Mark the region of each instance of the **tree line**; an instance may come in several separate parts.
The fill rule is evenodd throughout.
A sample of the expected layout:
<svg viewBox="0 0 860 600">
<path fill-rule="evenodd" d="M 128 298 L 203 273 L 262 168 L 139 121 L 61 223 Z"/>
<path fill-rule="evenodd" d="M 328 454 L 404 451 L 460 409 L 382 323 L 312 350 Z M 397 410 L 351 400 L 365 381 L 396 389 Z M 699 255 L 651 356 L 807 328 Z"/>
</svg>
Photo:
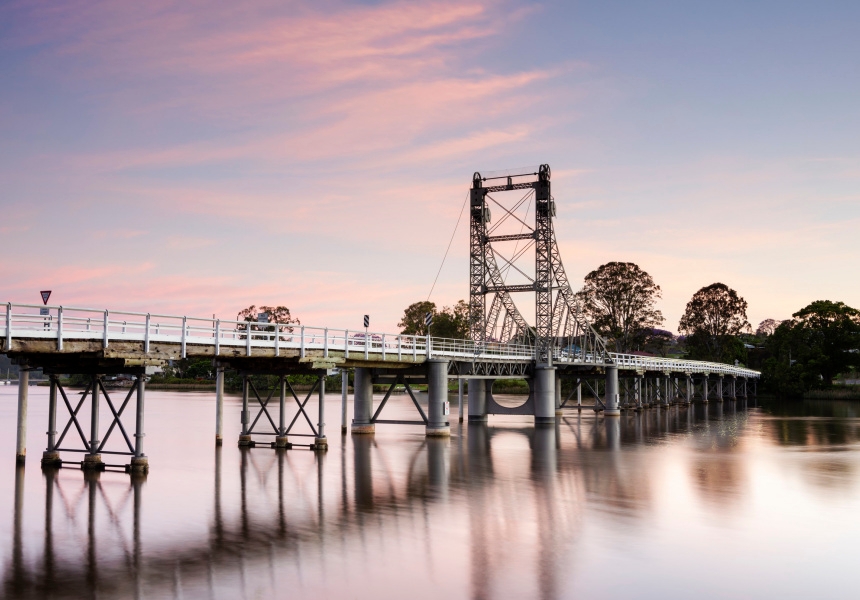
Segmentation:
<svg viewBox="0 0 860 600">
<path fill-rule="evenodd" d="M 770 391 L 782 397 L 799 397 L 810 390 L 831 388 L 837 376 L 860 369 L 860 311 L 841 302 L 820 300 L 811 303 L 793 314 L 791 319 L 763 323 L 765 330 L 758 331 L 764 338 L 759 366 L 762 371 L 762 384 Z"/>
<path fill-rule="evenodd" d="M 838 375 L 860 368 L 860 311 L 839 302 L 824 300 L 814 302 L 796 312 L 787 320 L 766 319 L 753 331 L 747 317 L 748 302 L 736 291 L 720 281 L 703 287 L 692 295 L 678 324 L 679 336 L 661 328 L 666 321 L 656 304 L 662 296 L 661 288 L 648 273 L 632 262 L 609 262 L 588 273 L 576 297 L 583 311 L 595 329 L 615 352 L 652 354 L 743 365 L 762 370 L 762 388 L 780 396 L 797 397 L 812 389 L 831 386 Z M 456 305 L 438 310 L 434 302 L 424 301 L 408 305 L 398 326 L 404 334 L 427 335 L 424 317 L 429 311 L 434 317 L 429 333 L 434 336 L 465 339 L 469 336 L 467 303 L 461 299 Z"/>
</svg>

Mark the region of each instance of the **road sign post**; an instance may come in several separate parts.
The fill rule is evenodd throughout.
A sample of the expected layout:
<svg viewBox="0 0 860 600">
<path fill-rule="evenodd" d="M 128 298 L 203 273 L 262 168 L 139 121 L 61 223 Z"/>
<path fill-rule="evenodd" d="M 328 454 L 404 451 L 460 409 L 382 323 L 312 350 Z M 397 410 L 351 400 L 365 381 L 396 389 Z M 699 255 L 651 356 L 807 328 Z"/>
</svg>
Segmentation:
<svg viewBox="0 0 860 600">
<path fill-rule="evenodd" d="M 44 323 L 43 327 L 46 331 L 50 329 L 50 309 L 46 308 L 40 308 L 40 316 L 48 317 L 44 319 Z M 51 290 L 44 290 L 39 292 L 44 305 L 46 306 L 51 294 Z"/>
<path fill-rule="evenodd" d="M 364 314 L 363 321 L 365 329 L 364 348 L 365 346 L 365 358 L 367 359 L 369 355 L 369 338 L 368 331 L 370 320 L 370 315 Z"/>
<path fill-rule="evenodd" d="M 427 312 L 424 319 L 426 331 L 426 355 L 428 359 L 431 357 L 431 347 L 430 326 L 432 325 L 433 317 L 432 312 Z"/>
</svg>

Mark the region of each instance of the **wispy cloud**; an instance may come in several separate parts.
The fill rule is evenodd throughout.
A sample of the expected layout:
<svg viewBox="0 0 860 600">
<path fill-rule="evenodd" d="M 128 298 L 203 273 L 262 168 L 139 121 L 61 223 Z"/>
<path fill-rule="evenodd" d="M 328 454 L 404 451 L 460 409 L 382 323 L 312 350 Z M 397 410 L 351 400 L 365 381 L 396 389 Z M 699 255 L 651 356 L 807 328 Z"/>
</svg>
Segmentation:
<svg viewBox="0 0 860 600">
<path fill-rule="evenodd" d="M 5 77 L 0 105 L 0 228 L 7 260 L 0 265 L 4 296 L 29 297 L 44 284 L 70 302 L 197 314 L 230 314 L 254 302 L 288 303 L 304 320 L 339 323 L 370 305 L 392 329 L 403 307 L 427 293 L 457 219 L 473 171 L 550 161 L 558 210 L 557 228 L 569 277 L 575 281 L 607 260 L 636 260 L 664 286 L 663 311 L 673 326 L 692 291 L 719 278 L 737 283 L 738 290 L 776 315 L 802 298 L 811 280 L 832 295 L 859 304 L 857 286 L 844 274 L 858 259 L 860 158 L 827 143 L 772 152 L 731 115 L 719 136 L 704 125 L 718 104 L 736 105 L 729 87 L 706 91 L 709 104 L 696 107 L 685 86 L 668 86 L 640 69 L 665 60 L 642 60 L 626 73 L 618 68 L 625 53 L 648 55 L 644 46 L 623 50 L 625 40 L 580 29 L 581 11 L 505 0 L 454 2 L 213 2 L 72 0 L 61 2 L 19 0 L 0 4 L 0 72 Z M 467 227 L 462 222 L 437 287 L 441 305 L 466 296 Z M 695 140 L 678 153 L 669 136 L 691 136 L 675 120 L 695 124 Z M 844 129 L 852 126 L 845 113 L 833 113 Z M 737 137 L 728 145 L 714 147 L 723 134 Z"/>
</svg>

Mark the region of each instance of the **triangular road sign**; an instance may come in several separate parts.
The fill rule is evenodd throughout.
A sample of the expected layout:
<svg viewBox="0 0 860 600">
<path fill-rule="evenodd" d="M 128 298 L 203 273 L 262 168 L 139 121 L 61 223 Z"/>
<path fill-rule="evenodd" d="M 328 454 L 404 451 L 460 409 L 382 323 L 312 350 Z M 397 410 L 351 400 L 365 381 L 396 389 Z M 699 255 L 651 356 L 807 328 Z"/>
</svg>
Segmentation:
<svg viewBox="0 0 860 600">
<path fill-rule="evenodd" d="M 42 300 L 43 300 L 43 304 L 47 305 L 47 303 L 51 294 L 51 290 L 46 290 L 48 291 L 42 291 L 40 292 Z"/>
</svg>

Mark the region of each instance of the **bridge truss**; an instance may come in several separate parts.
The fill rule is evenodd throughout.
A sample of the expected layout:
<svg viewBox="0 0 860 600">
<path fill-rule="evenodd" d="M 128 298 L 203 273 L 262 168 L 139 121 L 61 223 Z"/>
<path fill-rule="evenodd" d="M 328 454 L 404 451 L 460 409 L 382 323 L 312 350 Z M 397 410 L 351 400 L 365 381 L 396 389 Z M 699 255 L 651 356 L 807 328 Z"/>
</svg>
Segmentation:
<svg viewBox="0 0 860 600">
<path fill-rule="evenodd" d="M 558 359 L 574 358 L 586 362 L 604 363 L 611 362 L 604 340 L 589 323 L 571 287 L 563 266 L 553 225 L 556 212 L 555 201 L 551 193 L 551 169 L 546 163 L 535 170 L 520 170 L 499 175 L 474 173 L 470 196 L 470 336 L 478 346 L 496 343 L 533 345 L 535 361 L 540 365 L 551 365 Z M 535 327 L 530 326 L 513 300 L 511 293 L 535 293 Z M 532 249 L 534 253 L 534 277 L 523 271 L 514 263 Z M 497 194 L 514 191 L 525 192 L 510 208 L 495 198 Z M 512 219 L 519 222 L 520 232 L 495 235 L 502 224 Z M 523 284 L 507 284 L 505 275 L 514 269 L 530 282 Z M 534 227 L 515 214 L 525 204 L 527 214 L 534 203 Z M 492 225 L 489 200 L 503 211 L 498 222 Z M 510 258 L 506 258 L 497 246 L 516 242 Z M 506 266 L 500 270 L 498 258 Z"/>
</svg>

